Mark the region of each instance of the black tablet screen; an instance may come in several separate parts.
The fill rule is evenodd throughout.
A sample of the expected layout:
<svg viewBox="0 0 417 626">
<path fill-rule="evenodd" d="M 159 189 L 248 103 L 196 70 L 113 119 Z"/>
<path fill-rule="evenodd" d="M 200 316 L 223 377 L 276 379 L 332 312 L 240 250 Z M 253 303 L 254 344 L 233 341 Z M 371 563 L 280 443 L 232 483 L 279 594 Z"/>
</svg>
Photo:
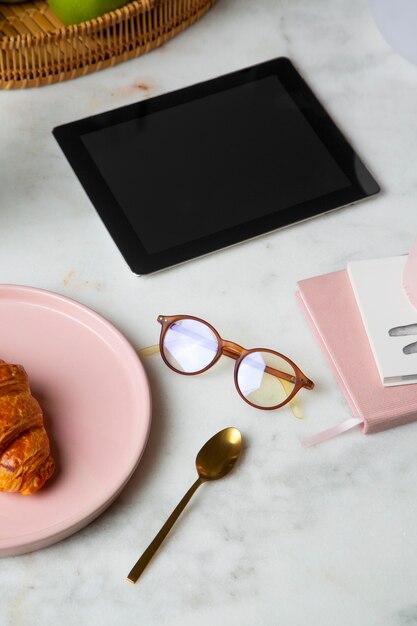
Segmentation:
<svg viewBox="0 0 417 626">
<path fill-rule="evenodd" d="M 351 182 L 305 117 L 276 75 L 269 75 L 157 111 L 80 135 L 82 142 L 148 254 L 154 254 L 320 197 L 350 186 Z"/>
</svg>

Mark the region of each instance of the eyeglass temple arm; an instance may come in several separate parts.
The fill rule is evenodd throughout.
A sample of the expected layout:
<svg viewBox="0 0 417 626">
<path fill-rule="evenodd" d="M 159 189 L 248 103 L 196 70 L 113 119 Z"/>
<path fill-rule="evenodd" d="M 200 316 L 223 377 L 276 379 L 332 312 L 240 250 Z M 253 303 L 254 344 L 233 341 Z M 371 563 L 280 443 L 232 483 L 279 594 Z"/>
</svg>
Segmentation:
<svg viewBox="0 0 417 626">
<path fill-rule="evenodd" d="M 137 349 L 137 353 L 141 356 L 145 357 L 146 356 L 151 356 L 160 352 L 159 344 L 156 344 L 151 346 L 140 349 Z"/>
</svg>

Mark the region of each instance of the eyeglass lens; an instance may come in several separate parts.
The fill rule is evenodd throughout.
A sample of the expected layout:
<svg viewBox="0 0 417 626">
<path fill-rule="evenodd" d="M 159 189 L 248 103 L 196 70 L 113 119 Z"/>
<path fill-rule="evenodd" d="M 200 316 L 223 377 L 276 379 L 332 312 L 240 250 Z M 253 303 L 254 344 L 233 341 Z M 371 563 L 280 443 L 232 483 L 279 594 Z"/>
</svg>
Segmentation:
<svg viewBox="0 0 417 626">
<path fill-rule="evenodd" d="M 252 352 L 242 359 L 239 365 L 237 375 L 237 380 L 238 386 L 243 396 L 250 402 L 258 407 L 269 408 L 277 406 L 285 402 L 293 391 L 295 384 L 295 379 L 296 374 L 290 363 L 283 359 L 279 355 L 268 352 L 259 351 Z M 284 372 L 295 378 L 293 382 L 286 380 L 279 376 L 278 372 Z"/>
<path fill-rule="evenodd" d="M 218 349 L 218 339 L 209 326 L 200 321 L 189 319 L 181 319 L 170 325 L 164 337 L 163 348 L 164 355 L 168 363 L 175 369 L 180 372 L 189 373 L 195 373 L 203 370 L 210 365 L 217 355 Z"/>
</svg>

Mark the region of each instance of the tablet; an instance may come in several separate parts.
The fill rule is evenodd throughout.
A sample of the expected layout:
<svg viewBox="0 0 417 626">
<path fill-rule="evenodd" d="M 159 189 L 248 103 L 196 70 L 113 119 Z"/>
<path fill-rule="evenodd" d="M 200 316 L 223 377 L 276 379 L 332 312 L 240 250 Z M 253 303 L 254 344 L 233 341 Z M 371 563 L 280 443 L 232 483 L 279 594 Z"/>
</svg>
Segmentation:
<svg viewBox="0 0 417 626">
<path fill-rule="evenodd" d="M 358 201 L 378 192 L 378 185 L 358 156 L 288 59 L 279 58 L 173 92 L 57 127 L 53 133 L 95 208 L 133 272 L 140 275 L 148 274 Z"/>
</svg>

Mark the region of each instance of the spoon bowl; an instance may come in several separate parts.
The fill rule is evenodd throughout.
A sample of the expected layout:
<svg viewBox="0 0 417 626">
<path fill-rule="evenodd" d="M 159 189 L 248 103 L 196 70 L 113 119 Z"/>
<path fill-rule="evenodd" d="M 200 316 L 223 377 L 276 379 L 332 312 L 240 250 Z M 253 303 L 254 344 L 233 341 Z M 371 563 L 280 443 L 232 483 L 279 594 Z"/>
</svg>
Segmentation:
<svg viewBox="0 0 417 626">
<path fill-rule="evenodd" d="M 196 462 L 196 466 L 199 476 L 202 481 L 210 481 L 222 478 L 228 474 L 233 468 L 240 454 L 242 446 L 242 437 L 240 431 L 232 426 L 219 432 L 206 442 L 197 455 Z"/>
<path fill-rule="evenodd" d="M 220 479 L 227 475 L 234 467 L 242 449 L 242 437 L 240 431 L 232 426 L 219 432 L 206 442 L 197 455 L 196 460 L 196 466 L 199 477 L 187 492 L 159 532 L 128 574 L 128 579 L 132 584 L 136 582 L 166 537 L 181 513 L 199 486 L 205 482 Z"/>
</svg>

